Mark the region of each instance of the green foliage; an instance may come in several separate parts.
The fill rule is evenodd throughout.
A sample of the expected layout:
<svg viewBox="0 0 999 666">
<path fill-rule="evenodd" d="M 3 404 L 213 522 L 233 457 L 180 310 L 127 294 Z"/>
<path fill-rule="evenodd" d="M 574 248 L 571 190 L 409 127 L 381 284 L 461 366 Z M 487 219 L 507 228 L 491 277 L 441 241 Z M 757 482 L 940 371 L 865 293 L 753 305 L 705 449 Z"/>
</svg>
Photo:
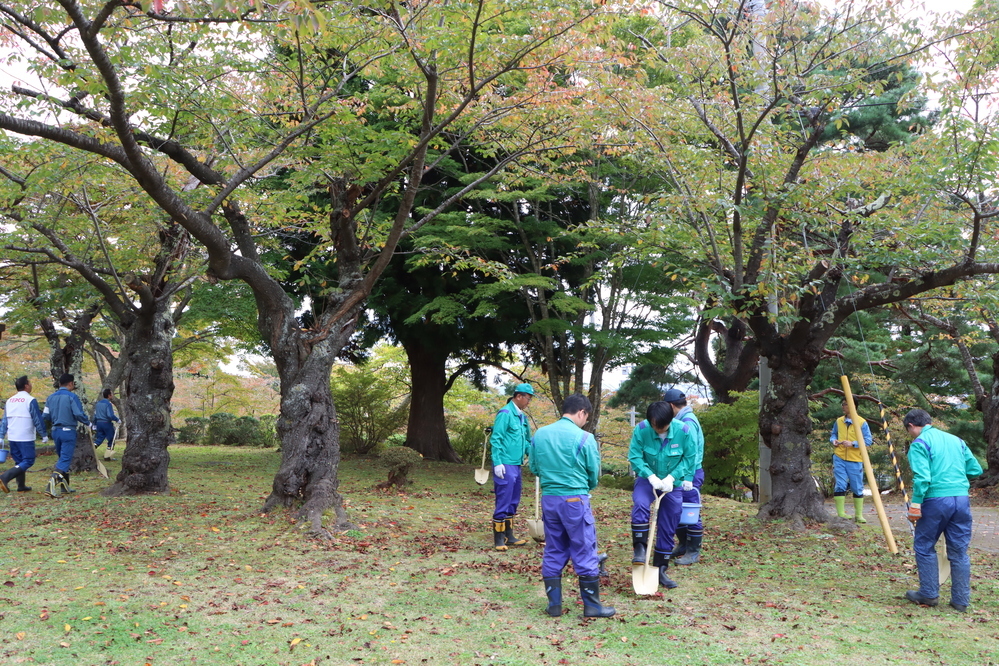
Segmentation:
<svg viewBox="0 0 999 666">
<path fill-rule="evenodd" d="M 446 424 L 451 444 L 455 451 L 465 462 L 478 464 L 481 462 L 485 428 L 491 426 L 493 421 L 493 413 L 479 405 L 471 405 L 460 411 L 448 411 L 445 416 Z"/>
<path fill-rule="evenodd" d="M 177 442 L 183 444 L 199 444 L 203 443 L 203 438 L 206 434 L 209 422 L 209 418 L 199 417 L 189 417 L 184 419 L 184 426 L 178 429 L 176 437 Z"/>
<path fill-rule="evenodd" d="M 398 361 L 385 353 L 393 348 L 380 348 L 381 354 L 365 364 L 354 366 L 339 365 L 334 367 L 331 378 L 331 387 L 340 425 L 340 437 L 341 449 L 348 453 L 368 453 L 391 435 L 405 426 L 409 408 L 409 400 L 404 398 L 407 393 L 402 377 L 396 370 L 400 370 Z"/>
<path fill-rule="evenodd" d="M 209 445 L 266 447 L 274 445 L 273 426 L 269 429 L 259 420 L 251 416 L 236 416 L 222 411 L 209 417 L 203 443 Z"/>
<path fill-rule="evenodd" d="M 379 465 L 388 469 L 388 480 L 380 486 L 385 487 L 393 485 L 401 487 L 413 482 L 408 478 L 412 467 L 424 460 L 418 452 L 408 447 L 388 447 L 377 459 Z"/>
<path fill-rule="evenodd" d="M 735 393 L 736 399 L 732 404 L 718 403 L 696 413 L 705 433 L 705 451 L 703 463 L 705 479 L 702 491 L 709 494 L 738 499 L 742 497 L 741 489 L 745 478 L 756 484 L 758 460 L 758 435 L 759 393 L 754 391 Z"/>
</svg>

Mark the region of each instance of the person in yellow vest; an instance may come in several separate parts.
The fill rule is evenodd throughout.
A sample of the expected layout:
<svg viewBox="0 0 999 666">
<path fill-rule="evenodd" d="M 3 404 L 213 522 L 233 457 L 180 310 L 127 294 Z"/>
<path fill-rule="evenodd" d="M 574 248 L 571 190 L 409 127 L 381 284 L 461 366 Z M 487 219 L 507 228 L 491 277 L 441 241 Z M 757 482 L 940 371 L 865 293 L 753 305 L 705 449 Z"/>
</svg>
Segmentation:
<svg viewBox="0 0 999 666">
<path fill-rule="evenodd" d="M 845 509 L 845 497 L 848 486 L 853 493 L 855 512 L 854 520 L 858 523 L 866 523 L 863 514 L 863 481 L 864 473 L 859 441 L 863 440 L 868 447 L 874 442 L 867 421 L 858 416 L 859 424 L 854 424 L 850 417 L 847 403 L 844 399 L 842 406 L 844 416 L 836 420 L 832 429 L 830 440 L 834 445 L 833 457 L 834 495 L 838 518 L 848 518 Z"/>
</svg>

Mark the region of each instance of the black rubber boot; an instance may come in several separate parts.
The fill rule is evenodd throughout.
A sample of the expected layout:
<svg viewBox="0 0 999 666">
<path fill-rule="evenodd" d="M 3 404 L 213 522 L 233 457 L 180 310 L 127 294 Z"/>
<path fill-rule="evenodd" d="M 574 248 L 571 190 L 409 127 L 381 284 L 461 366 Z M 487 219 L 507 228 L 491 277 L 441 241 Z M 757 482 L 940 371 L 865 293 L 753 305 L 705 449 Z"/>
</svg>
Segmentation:
<svg viewBox="0 0 999 666">
<path fill-rule="evenodd" d="M 0 474 L 0 490 L 5 493 L 9 493 L 9 482 L 16 477 L 20 469 L 15 466 Z"/>
<path fill-rule="evenodd" d="M 687 550 L 688 532 L 688 528 L 683 526 L 682 526 L 677 528 L 676 533 L 677 544 L 670 557 L 675 560 L 677 558 L 685 554 Z"/>
<path fill-rule="evenodd" d="M 633 549 L 633 553 L 632 564 L 644 564 L 646 559 L 649 533 L 649 524 L 633 524 L 632 525 Z"/>
<path fill-rule="evenodd" d="M 509 517 L 505 519 L 505 542 L 507 546 L 521 546 L 527 543 L 526 539 L 516 537 L 513 532 L 513 518 Z"/>
<path fill-rule="evenodd" d="M 583 601 L 584 609 L 583 617 L 612 617 L 616 612 L 614 608 L 601 605 L 600 601 L 599 584 L 599 576 L 579 576 L 579 583 L 580 593 Z"/>
<path fill-rule="evenodd" d="M 504 551 L 508 550 L 506 543 L 505 531 L 506 527 L 506 521 L 493 521 L 494 549 L 498 551 Z"/>
<path fill-rule="evenodd" d="M 598 569 L 599 567 L 598 576 L 605 577 L 609 576 L 609 572 L 605 569 L 605 564 L 609 557 L 607 553 L 598 554 Z"/>
<path fill-rule="evenodd" d="M 77 491 L 70 486 L 70 472 L 66 472 L 62 473 L 61 489 L 64 494 L 71 494 Z"/>
<path fill-rule="evenodd" d="M 562 577 L 555 577 L 553 578 L 544 578 L 543 581 L 548 601 L 546 612 L 549 616 L 556 617 L 560 617 L 563 611 L 562 606 Z"/>
<path fill-rule="evenodd" d="M 16 478 L 17 482 L 17 492 L 27 492 L 32 490 L 32 488 L 26 485 L 26 479 L 25 472 L 22 471 L 17 474 Z"/>
<path fill-rule="evenodd" d="M 672 558 L 677 565 L 692 565 L 698 561 L 702 543 L 703 533 L 688 534 L 686 552 L 682 557 L 676 558 Z"/>
<path fill-rule="evenodd" d="M 659 567 L 659 585 L 667 589 L 675 589 L 679 585 L 668 576 L 669 556 L 662 553 L 654 552 L 652 564 Z"/>
</svg>

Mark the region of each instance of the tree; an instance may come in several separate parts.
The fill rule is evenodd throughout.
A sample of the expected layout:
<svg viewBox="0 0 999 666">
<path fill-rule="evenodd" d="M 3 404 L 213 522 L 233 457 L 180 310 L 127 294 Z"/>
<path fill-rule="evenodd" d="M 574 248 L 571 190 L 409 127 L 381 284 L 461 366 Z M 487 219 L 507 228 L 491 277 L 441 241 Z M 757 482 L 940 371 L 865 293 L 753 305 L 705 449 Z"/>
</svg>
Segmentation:
<svg viewBox="0 0 999 666">
<path fill-rule="evenodd" d="M 844 135 L 840 142 L 822 144 L 828 127 L 882 93 L 878 73 L 911 61 L 925 42 L 890 7 L 852 3 L 829 10 L 820 5 L 776 4 L 761 12 L 762 4 L 661 3 L 669 25 L 687 22 L 697 31 L 685 45 L 669 53 L 669 80 L 630 109 L 644 143 L 674 185 L 663 197 L 659 217 L 663 231 L 650 236 L 650 244 L 676 261 L 672 273 L 685 282 L 701 285 L 707 318 L 734 317 L 746 322 L 773 375 L 759 415 L 760 434 L 771 451 L 772 500 L 760 508 L 759 516 L 825 519 L 826 514 L 810 475 L 808 388 L 828 343 L 840 324 L 855 312 L 883 306 L 981 274 L 997 272 L 984 231 L 992 216 L 992 174 L 982 163 L 991 152 L 995 129 L 990 119 L 970 123 L 960 117 L 958 96 L 949 98 L 939 125 L 911 143 L 880 152 L 868 152 L 860 138 Z"/>
<path fill-rule="evenodd" d="M 308 528 L 323 535 L 322 512 L 334 508 L 336 529 L 350 526 L 338 492 L 339 431 L 328 380 L 334 359 L 350 338 L 365 302 L 403 236 L 414 231 L 468 191 L 513 163 L 557 147 L 571 127 L 566 110 L 577 91 L 551 88 L 577 41 L 570 33 L 598 9 L 562 3 L 504 2 L 500 12 L 487 2 L 393 4 L 380 7 L 295 1 L 245 14 L 238 3 L 185 2 L 168 12 L 143 12 L 137 5 L 60 0 L 58 8 L 44 7 L 29 17 L 4 7 L 4 32 L 31 60 L 45 87 L 16 86 L 0 116 L 0 129 L 69 146 L 120 165 L 158 208 L 206 249 L 211 279 L 244 281 L 255 294 L 258 327 L 274 359 L 281 381 L 281 414 L 276 427 L 282 442 L 282 460 L 263 510 L 294 506 Z M 336 281 L 312 286 L 318 315 L 307 330 L 296 316 L 296 305 L 262 256 L 280 229 L 305 229 L 323 239 L 307 261 L 324 260 L 336 265 Z M 437 210 L 419 214 L 413 209 L 424 173 L 467 136 L 501 156 L 493 170 L 466 184 Z M 286 190 L 260 187 L 271 175 L 293 173 Z M 551 122 L 528 134 L 526 116 L 541 113 Z M 387 194 L 398 194 L 398 204 L 388 211 L 382 204 Z M 53 113 L 66 122 L 48 121 Z"/>
<path fill-rule="evenodd" d="M 123 334 L 118 368 L 124 387 L 124 417 L 129 426 L 129 441 L 116 482 L 103 493 L 108 496 L 168 491 L 169 445 L 173 443 L 170 402 L 174 391 L 172 348 L 175 330 L 190 295 L 184 293 L 194 279 L 188 262 L 189 236 L 182 226 L 163 219 L 157 209 L 148 210 L 138 192 L 116 168 L 108 168 L 97 161 L 80 164 L 78 157 L 39 147 L 26 152 L 20 176 L 7 165 L 2 172 L 14 186 L 2 209 L 8 219 L 17 224 L 18 239 L 4 248 L 21 256 L 39 257 L 74 271 L 92 288 L 94 303 L 76 323 L 62 351 L 58 349 L 58 334 L 42 320 L 44 332 L 56 351 L 53 376 L 68 372 L 80 376 L 85 342 L 94 342 L 89 322 L 104 307 Z M 93 458 L 93 448 L 83 447 L 84 453 Z"/>
</svg>

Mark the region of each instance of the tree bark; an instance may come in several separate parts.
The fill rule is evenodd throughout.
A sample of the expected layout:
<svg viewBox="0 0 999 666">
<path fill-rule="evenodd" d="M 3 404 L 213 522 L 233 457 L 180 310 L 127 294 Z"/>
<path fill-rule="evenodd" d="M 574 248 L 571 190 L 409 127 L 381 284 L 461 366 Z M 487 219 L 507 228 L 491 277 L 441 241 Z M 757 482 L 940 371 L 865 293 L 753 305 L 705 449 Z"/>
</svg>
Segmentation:
<svg viewBox="0 0 999 666">
<path fill-rule="evenodd" d="M 103 492 L 104 497 L 168 491 L 169 446 L 174 443 L 171 419 L 171 401 L 174 389 L 171 345 L 175 327 L 169 303 L 162 299 L 156 299 L 140 310 L 137 317 L 126 327 L 124 351 L 125 359 L 123 387 L 124 399 L 124 419 L 130 426 L 127 443 L 122 458 L 122 466 L 113 484 Z"/>
<path fill-rule="evenodd" d="M 730 393 L 745 391 L 757 372 L 759 364 L 759 353 L 745 323 L 738 319 L 732 319 L 730 327 L 718 320 L 712 321 L 702 319 L 698 324 L 695 340 L 694 360 L 699 370 L 713 391 L 717 402 L 731 404 L 736 400 Z M 724 357 L 721 364 L 712 359 L 710 352 L 712 333 L 717 333 L 724 349 Z"/>
<path fill-rule="evenodd" d="M 984 426 L 983 435 L 987 445 L 986 454 L 987 470 L 978 478 L 973 481 L 974 487 L 984 487 L 999 484 L 999 350 L 992 355 L 992 372 L 993 376 L 988 394 L 982 396 L 977 400 L 979 409 L 982 413 Z M 999 339 L 999 328 L 995 327 L 994 323 L 990 322 L 990 328 L 995 338 Z"/>
<path fill-rule="evenodd" d="M 271 493 L 264 503 L 263 511 L 268 512 L 279 507 L 289 508 L 301 503 L 294 516 L 306 522 L 311 532 L 318 536 L 329 536 L 322 526 L 322 516 L 327 509 L 333 508 L 335 513 L 334 531 L 343 531 L 355 527 L 348 519 L 338 490 L 339 482 L 337 471 L 341 456 L 339 433 L 340 429 L 330 387 L 330 374 L 337 355 L 349 338 L 353 328 L 328 337 L 316 343 L 307 354 L 303 354 L 304 332 L 290 326 L 270 345 L 281 381 L 280 415 L 275 427 L 282 444 L 282 463 L 273 480 Z M 281 328 L 281 321 L 294 321 L 294 311 L 288 300 L 290 311 L 285 311 L 276 324 Z"/>
<path fill-rule="evenodd" d="M 403 341 L 411 371 L 412 387 L 406 445 L 420 453 L 425 459 L 449 462 L 462 462 L 450 443 L 444 416 L 444 399 L 447 389 L 446 364 L 448 355 L 438 351 L 417 339 Z"/>
<path fill-rule="evenodd" d="M 768 357 L 772 372 L 770 389 L 764 400 L 759 419 L 760 432 L 764 442 L 771 450 L 770 472 L 772 481 L 772 500 L 759 508 L 758 517 L 762 519 L 799 517 L 824 522 L 828 517 L 823 505 L 823 499 L 816 486 L 811 473 L 810 445 L 807 437 L 813 428 L 809 413 L 807 388 L 820 359 L 820 353 L 812 345 L 803 349 L 790 349 L 780 355 Z"/>
</svg>

